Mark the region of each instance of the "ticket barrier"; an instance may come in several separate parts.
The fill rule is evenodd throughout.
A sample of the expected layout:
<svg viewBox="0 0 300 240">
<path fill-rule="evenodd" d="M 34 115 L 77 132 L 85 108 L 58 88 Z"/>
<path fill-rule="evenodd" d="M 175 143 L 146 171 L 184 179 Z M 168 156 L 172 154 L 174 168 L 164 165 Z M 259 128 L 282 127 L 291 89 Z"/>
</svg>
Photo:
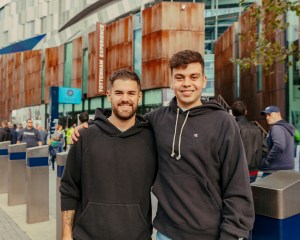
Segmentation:
<svg viewBox="0 0 300 240">
<path fill-rule="evenodd" d="M 30 224 L 49 220 L 49 170 L 48 161 L 49 149 L 48 145 L 42 146 L 27 148 L 26 171 L 27 182 L 27 186 L 26 213 L 26 222 Z"/>
<path fill-rule="evenodd" d="M 0 194 L 3 193 L 7 193 L 8 191 L 8 145 L 12 144 L 11 143 L 10 141 L 6 141 L 4 142 L 0 142 Z"/>
<path fill-rule="evenodd" d="M 26 147 L 26 143 L 19 143 L 21 144 L 17 144 L 9 145 L 8 148 L 9 157 L 8 166 L 8 205 L 11 206 L 21 204 L 25 204 L 26 202 Z"/>
<path fill-rule="evenodd" d="M 60 240 L 62 236 L 62 225 L 61 212 L 61 208 L 60 191 L 59 190 L 61 179 L 63 172 L 64 168 L 68 153 L 66 152 L 56 153 L 57 169 L 56 188 L 56 231 L 56 240 Z"/>
<path fill-rule="evenodd" d="M 300 239 L 300 173 L 292 171 L 278 171 L 251 184 L 253 195 L 255 210 L 255 220 L 252 235 L 252 240 L 283 240 Z"/>
</svg>

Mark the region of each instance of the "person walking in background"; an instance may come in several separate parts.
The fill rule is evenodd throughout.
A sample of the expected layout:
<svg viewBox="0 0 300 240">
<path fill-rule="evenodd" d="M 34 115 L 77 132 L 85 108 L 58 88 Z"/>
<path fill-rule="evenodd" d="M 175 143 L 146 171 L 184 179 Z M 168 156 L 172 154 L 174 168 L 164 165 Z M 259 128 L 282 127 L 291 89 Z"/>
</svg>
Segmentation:
<svg viewBox="0 0 300 240">
<path fill-rule="evenodd" d="M 247 238 L 254 222 L 254 207 L 245 154 L 239 129 L 232 116 L 227 112 L 214 100 L 205 102 L 201 101 L 202 90 L 206 85 L 206 78 L 204 74 L 204 61 L 200 53 L 190 50 L 184 50 L 173 55 L 169 61 L 172 85 L 175 96 L 168 106 L 159 108 L 145 115 L 154 131 L 157 145 L 159 166 L 157 177 L 153 186 L 152 190 L 158 201 L 158 208 L 153 225 L 158 231 L 156 240 L 174 240 L 178 239 L 191 240 L 197 239 L 214 240 L 222 240 Z M 75 129 L 72 139 L 76 141 L 79 131 Z M 86 129 L 89 124 L 83 124 Z"/>
<path fill-rule="evenodd" d="M 14 124 L 10 122 L 8 122 L 8 126 L 10 130 L 11 138 L 11 144 L 15 144 L 17 143 L 18 135 L 17 131 L 16 130 L 16 124 Z"/>
<path fill-rule="evenodd" d="M 36 128 L 33 127 L 33 123 L 32 119 L 27 119 L 26 123 L 27 123 L 26 127 L 22 130 L 20 130 L 17 143 L 25 143 L 27 144 L 27 148 L 39 146 L 42 146 L 42 142 L 40 133 L 39 132 Z"/>
<path fill-rule="evenodd" d="M 245 104 L 241 101 L 235 101 L 231 107 L 232 113 L 236 120 L 239 127 L 247 160 L 250 178 L 250 184 L 256 180 L 258 172 L 258 167 L 262 157 L 263 136 L 259 128 L 252 123 L 250 123 L 246 117 L 247 111 Z"/>
<path fill-rule="evenodd" d="M 136 73 L 126 70 L 119 70 L 114 73 L 109 80 L 110 84 L 107 94 L 108 99 L 111 103 L 112 111 L 97 109 L 94 124 L 90 128 L 81 130 L 81 139 L 70 148 L 60 185 L 61 199 L 63 240 L 79 239 L 90 240 L 100 239 L 111 240 L 151 240 L 152 229 L 151 196 L 150 198 L 151 187 L 155 179 L 157 165 L 155 139 L 148 122 L 135 114 L 142 96 L 139 77 Z"/>
<path fill-rule="evenodd" d="M 0 142 L 9 141 L 13 140 L 12 139 L 10 128 L 8 126 L 8 122 L 5 120 L 4 119 L 1 123 L 0 134 Z"/>
<path fill-rule="evenodd" d="M 53 134 L 50 142 L 49 151 L 52 170 L 55 170 L 55 166 L 56 154 L 63 151 L 64 138 L 63 133 L 63 128 L 61 124 L 56 125 L 56 129 Z"/>
<path fill-rule="evenodd" d="M 89 116 L 87 112 L 82 112 L 81 114 L 80 112 L 79 118 L 80 124 L 85 123 L 83 122 L 88 122 L 89 118 Z"/>
<path fill-rule="evenodd" d="M 43 145 L 47 145 L 48 132 L 44 130 L 43 129 L 42 125 L 38 125 L 38 126 L 37 128 L 41 136 L 42 144 Z"/>
<path fill-rule="evenodd" d="M 280 170 L 290 170 L 294 169 L 294 136 L 295 128 L 290 124 L 283 119 L 280 112 L 279 108 L 276 106 L 267 106 L 264 111 L 261 112 L 261 115 L 265 116 L 267 122 L 270 126 L 266 141 L 269 149 L 268 154 L 264 160 L 260 169 L 264 172 L 263 177 L 268 175 L 275 171 Z"/>
</svg>

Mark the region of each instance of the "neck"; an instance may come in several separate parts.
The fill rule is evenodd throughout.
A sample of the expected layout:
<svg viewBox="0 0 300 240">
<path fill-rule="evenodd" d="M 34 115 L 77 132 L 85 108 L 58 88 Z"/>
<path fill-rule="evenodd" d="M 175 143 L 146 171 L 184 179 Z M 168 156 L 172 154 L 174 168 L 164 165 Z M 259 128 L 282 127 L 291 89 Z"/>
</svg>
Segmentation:
<svg viewBox="0 0 300 240">
<path fill-rule="evenodd" d="M 135 115 L 131 118 L 127 120 L 124 120 L 117 118 L 113 113 L 108 119 L 113 125 L 121 131 L 125 131 L 132 127 L 135 123 Z"/>
</svg>

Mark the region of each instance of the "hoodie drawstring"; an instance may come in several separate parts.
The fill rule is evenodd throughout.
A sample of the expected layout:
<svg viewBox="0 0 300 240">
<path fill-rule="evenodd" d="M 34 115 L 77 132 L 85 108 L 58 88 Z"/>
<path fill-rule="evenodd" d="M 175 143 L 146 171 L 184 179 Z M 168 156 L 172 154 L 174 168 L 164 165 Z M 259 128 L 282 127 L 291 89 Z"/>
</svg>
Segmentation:
<svg viewBox="0 0 300 240">
<path fill-rule="evenodd" d="M 174 149 L 175 145 L 175 141 L 176 135 L 177 126 L 179 114 L 179 108 L 177 108 L 177 112 L 176 119 L 175 127 L 173 139 L 172 150 L 171 157 L 174 157 L 175 155 Z"/>
<path fill-rule="evenodd" d="M 178 157 L 177 155 L 176 160 L 180 160 L 181 158 L 181 142 L 182 132 L 187 120 L 189 113 L 189 111 L 188 111 L 182 126 L 180 131 L 178 145 Z M 177 126 L 178 122 L 179 114 L 179 108 L 177 108 L 177 112 L 175 128 L 173 140 L 172 150 L 171 157 L 174 157 L 175 155 L 174 149 L 175 147 L 175 142 Z"/>
</svg>

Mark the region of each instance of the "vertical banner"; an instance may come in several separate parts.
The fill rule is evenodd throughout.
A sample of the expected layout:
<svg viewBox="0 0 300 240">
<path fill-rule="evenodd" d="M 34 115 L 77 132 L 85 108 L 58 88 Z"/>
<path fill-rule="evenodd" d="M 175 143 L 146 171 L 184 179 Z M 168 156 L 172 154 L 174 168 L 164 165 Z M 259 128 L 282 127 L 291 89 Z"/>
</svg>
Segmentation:
<svg viewBox="0 0 300 240">
<path fill-rule="evenodd" d="M 59 87 L 53 86 L 51 86 L 50 89 L 49 99 L 50 107 L 50 127 L 49 125 L 50 137 L 51 137 L 54 132 L 56 127 L 58 123 L 59 117 Z"/>
<path fill-rule="evenodd" d="M 96 24 L 96 72 L 95 76 L 97 83 L 97 93 L 103 96 L 106 92 L 106 25 L 98 22 Z"/>
</svg>

